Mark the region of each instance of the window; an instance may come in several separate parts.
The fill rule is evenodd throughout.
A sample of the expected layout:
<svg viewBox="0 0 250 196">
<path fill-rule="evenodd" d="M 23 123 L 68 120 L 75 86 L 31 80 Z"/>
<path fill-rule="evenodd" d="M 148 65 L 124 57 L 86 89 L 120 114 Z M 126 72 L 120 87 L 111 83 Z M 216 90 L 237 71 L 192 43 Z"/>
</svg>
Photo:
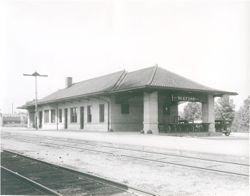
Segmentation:
<svg viewBox="0 0 250 196">
<path fill-rule="evenodd" d="M 92 117 L 91 110 L 91 106 L 87 106 L 87 122 L 92 122 Z"/>
<path fill-rule="evenodd" d="M 59 121 L 61 124 L 62 120 L 62 109 L 59 109 L 58 113 L 59 111 Z"/>
<path fill-rule="evenodd" d="M 77 108 L 75 107 L 71 108 L 70 109 L 70 119 L 71 123 L 76 123 L 77 121 Z"/>
<path fill-rule="evenodd" d="M 49 110 L 45 110 L 44 113 L 44 121 L 45 123 L 49 123 Z"/>
<path fill-rule="evenodd" d="M 52 109 L 51 112 L 51 123 L 55 123 L 55 109 Z"/>
<path fill-rule="evenodd" d="M 100 122 L 104 122 L 104 104 L 100 104 L 99 107 L 99 120 Z"/>
<path fill-rule="evenodd" d="M 121 113 L 124 114 L 129 114 L 129 104 L 127 103 L 122 103 L 121 106 Z"/>
</svg>

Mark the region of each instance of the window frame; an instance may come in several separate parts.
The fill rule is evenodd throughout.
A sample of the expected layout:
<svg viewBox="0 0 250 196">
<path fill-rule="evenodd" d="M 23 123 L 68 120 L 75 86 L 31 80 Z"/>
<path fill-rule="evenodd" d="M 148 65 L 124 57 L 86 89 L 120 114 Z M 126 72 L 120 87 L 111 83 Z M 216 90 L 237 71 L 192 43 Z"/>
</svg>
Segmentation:
<svg viewBox="0 0 250 196">
<path fill-rule="evenodd" d="M 77 107 L 71 107 L 70 110 L 70 123 L 77 123 Z"/>
<path fill-rule="evenodd" d="M 49 110 L 44 110 L 44 123 L 49 123 L 50 122 L 49 115 Z"/>
<path fill-rule="evenodd" d="M 93 106 L 89 105 L 87 107 L 87 122 L 90 123 L 92 122 L 92 109 L 91 111 L 92 107 Z"/>
<path fill-rule="evenodd" d="M 104 123 L 105 121 L 105 104 L 99 104 L 99 121 L 100 123 Z"/>
<path fill-rule="evenodd" d="M 58 113 L 59 123 L 62 123 L 62 120 L 63 112 L 61 108 L 58 110 Z"/>
<path fill-rule="evenodd" d="M 55 109 L 51 109 L 50 112 L 50 123 L 55 123 L 56 121 L 56 113 Z"/>
<path fill-rule="evenodd" d="M 130 110 L 129 112 L 130 106 L 129 108 L 129 103 L 125 102 L 127 103 L 121 103 L 121 114 L 129 114 Z"/>
</svg>

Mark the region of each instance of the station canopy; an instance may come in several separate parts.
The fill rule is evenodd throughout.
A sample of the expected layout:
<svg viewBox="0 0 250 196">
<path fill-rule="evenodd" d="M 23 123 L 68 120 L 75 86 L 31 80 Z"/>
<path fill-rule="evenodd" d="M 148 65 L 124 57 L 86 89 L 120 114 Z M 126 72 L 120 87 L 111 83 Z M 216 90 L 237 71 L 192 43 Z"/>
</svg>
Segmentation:
<svg viewBox="0 0 250 196">
<path fill-rule="evenodd" d="M 124 92 L 129 92 L 139 90 L 165 90 L 181 92 L 185 92 L 204 93 L 211 94 L 215 96 L 230 95 L 237 95 L 237 93 L 233 92 L 224 91 L 208 87 L 176 74 L 158 66 L 154 66 L 152 67 L 146 68 L 131 72 L 128 72 L 124 70 L 87 80 L 75 83 L 68 87 L 57 91 L 39 100 L 38 101 L 38 105 L 68 101 L 73 99 L 77 99 L 87 97 L 96 96 L 107 95 Z M 34 106 L 35 102 L 31 101 L 20 107 L 24 109 Z"/>
</svg>

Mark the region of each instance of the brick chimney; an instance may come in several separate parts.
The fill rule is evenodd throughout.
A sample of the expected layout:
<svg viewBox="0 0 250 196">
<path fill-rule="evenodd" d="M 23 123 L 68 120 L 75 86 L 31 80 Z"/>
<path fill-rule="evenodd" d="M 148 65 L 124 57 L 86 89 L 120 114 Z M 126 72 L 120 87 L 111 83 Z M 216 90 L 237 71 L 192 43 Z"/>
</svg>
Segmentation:
<svg viewBox="0 0 250 196">
<path fill-rule="evenodd" d="M 66 87 L 67 88 L 71 86 L 72 84 L 72 77 L 66 77 L 65 83 Z"/>
</svg>

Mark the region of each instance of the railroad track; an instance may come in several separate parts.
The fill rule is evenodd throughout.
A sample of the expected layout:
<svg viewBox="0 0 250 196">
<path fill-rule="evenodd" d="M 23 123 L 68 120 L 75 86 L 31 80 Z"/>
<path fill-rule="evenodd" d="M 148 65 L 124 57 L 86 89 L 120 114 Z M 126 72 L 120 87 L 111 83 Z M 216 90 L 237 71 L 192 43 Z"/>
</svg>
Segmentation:
<svg viewBox="0 0 250 196">
<path fill-rule="evenodd" d="M 140 195 L 151 196 L 156 194 L 131 187 L 124 184 L 112 181 L 92 175 L 84 173 L 60 166 L 56 165 L 29 157 L 20 154 L 12 151 L 4 150 L 1 154 L 2 161 L 1 166 L 4 171 L 16 176 L 24 182 L 29 183 L 32 187 L 36 187 L 40 191 L 41 195 L 92 195 L 101 196 L 110 195 L 123 196 Z"/>
<path fill-rule="evenodd" d="M 77 144 L 77 145 L 81 144 L 95 147 L 108 148 L 113 149 L 117 149 L 121 150 L 137 152 L 153 154 L 162 155 L 172 157 L 178 157 L 192 159 L 197 160 L 214 162 L 221 163 L 225 163 L 242 166 L 246 166 L 248 167 L 250 166 L 249 164 L 237 162 L 229 161 L 207 158 L 196 157 L 192 156 L 176 154 L 172 153 L 161 152 L 151 151 L 145 150 L 142 146 L 143 150 L 139 149 L 126 147 L 127 148 L 118 146 L 118 144 L 113 144 L 107 143 L 109 144 L 102 144 L 107 142 L 87 141 L 76 139 L 68 138 L 66 139 L 58 138 L 53 137 L 53 139 L 50 137 L 46 136 L 42 136 L 42 138 L 47 140 L 50 141 L 57 141 Z M 40 138 L 36 137 L 28 136 L 28 138 L 32 139 L 32 140 L 36 140 L 41 143 Z M 27 137 L 25 137 L 11 136 L 11 138 L 23 139 L 27 138 Z"/>
<path fill-rule="evenodd" d="M 213 162 L 230 164 L 249 167 L 249 164 L 240 163 L 236 162 L 228 161 L 224 161 L 213 159 L 203 158 L 191 156 L 175 154 L 171 153 L 166 153 L 150 151 L 146 150 L 142 150 L 138 149 L 121 147 L 117 146 L 101 144 L 98 144 L 98 142 L 91 141 L 87 141 L 72 139 L 62 139 L 56 138 L 56 141 L 67 142 L 76 143 L 77 145 L 81 144 L 90 146 L 95 147 L 108 148 L 113 149 L 117 149 L 121 150 L 137 152 L 144 153 L 154 154 L 158 155 L 162 155 L 172 157 L 178 157 L 190 159 L 197 160 Z M 53 141 L 55 139 L 48 138 L 46 137 L 47 140 Z"/>
<path fill-rule="evenodd" d="M 26 194 L 33 195 L 61 195 L 51 190 L 36 182 L 6 168 L 2 166 L 1 167 L 1 195 L 22 195 Z"/>
<path fill-rule="evenodd" d="M 52 139 L 44 136 L 41 142 L 41 138 L 33 137 L 26 138 L 18 137 L 14 138 L 31 143 L 38 142 L 43 145 L 54 147 L 60 146 L 63 147 L 90 151 L 98 153 L 103 153 L 111 155 L 127 157 L 128 158 L 137 159 L 141 160 L 173 165 L 181 167 L 186 167 L 194 169 L 204 170 L 210 172 L 214 172 L 222 174 L 235 175 L 245 177 L 249 177 L 249 164 L 243 164 L 239 163 L 224 161 L 226 162 L 216 160 L 197 158 L 195 157 L 176 155 L 164 153 L 161 153 L 146 151 L 135 149 L 124 148 L 104 145 L 97 145 L 90 142 L 84 142 L 80 140 L 74 141 L 70 141 L 62 139 L 54 138 Z M 104 150 L 104 148 L 112 149 L 112 151 L 108 150 Z M 91 148 L 85 147 L 87 146 L 91 146 Z M 132 151 L 134 154 L 130 155 Z"/>
</svg>

